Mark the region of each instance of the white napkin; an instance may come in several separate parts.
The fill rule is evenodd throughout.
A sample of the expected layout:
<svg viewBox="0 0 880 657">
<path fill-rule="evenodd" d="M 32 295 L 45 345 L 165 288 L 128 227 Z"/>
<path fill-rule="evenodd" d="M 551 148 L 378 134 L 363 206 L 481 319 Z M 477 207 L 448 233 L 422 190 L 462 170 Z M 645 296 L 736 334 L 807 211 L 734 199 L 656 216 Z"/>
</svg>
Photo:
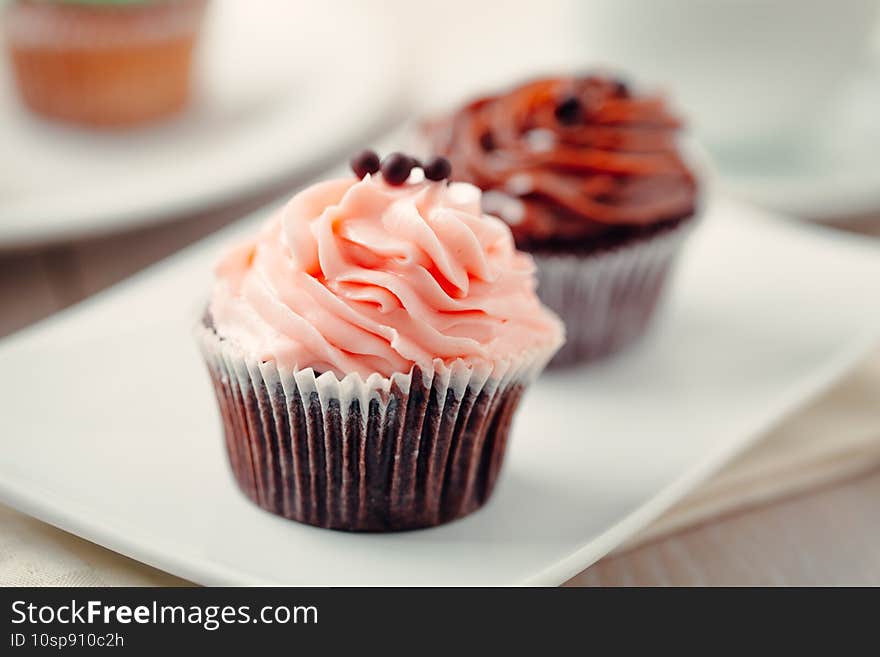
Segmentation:
<svg viewBox="0 0 880 657">
<path fill-rule="evenodd" d="M 880 355 L 879 351 L 857 370 L 814 403 L 782 423 L 761 441 L 688 496 L 620 549 L 625 549 L 708 519 L 850 477 L 880 465 Z M 187 582 L 98 546 L 0 505 L 0 586 L 50 585 L 54 586 L 183 585 Z"/>
<path fill-rule="evenodd" d="M 880 466 L 880 351 L 855 371 L 812 404 L 784 421 L 763 439 L 687 496 L 643 531 L 618 549 L 622 551 L 717 516 L 734 512 L 852 477 Z"/>
</svg>

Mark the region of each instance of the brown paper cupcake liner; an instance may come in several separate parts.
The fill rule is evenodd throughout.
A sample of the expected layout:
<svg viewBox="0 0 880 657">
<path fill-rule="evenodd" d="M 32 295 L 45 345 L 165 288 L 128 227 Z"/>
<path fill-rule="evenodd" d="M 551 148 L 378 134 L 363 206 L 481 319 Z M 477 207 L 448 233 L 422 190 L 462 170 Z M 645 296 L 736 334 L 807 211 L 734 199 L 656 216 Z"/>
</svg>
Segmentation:
<svg viewBox="0 0 880 657">
<path fill-rule="evenodd" d="M 538 294 L 543 303 L 559 315 L 566 327 L 566 342 L 550 362 L 550 368 L 597 360 L 621 350 L 634 342 L 646 332 L 654 315 L 671 270 L 686 238 L 695 223 L 693 218 L 656 235 L 621 247 L 588 255 L 533 253 L 538 271 Z"/>
<path fill-rule="evenodd" d="M 526 385 L 536 377 L 552 353 L 552 349 L 528 355 L 521 359 L 478 368 L 459 360 L 447 365 L 437 359 L 432 370 L 416 366 L 409 373 L 363 378 L 352 373 L 340 380 L 332 373 L 317 374 L 311 369 L 283 372 L 271 362 L 249 363 L 235 346 L 219 337 L 210 326 L 201 325 L 197 332 L 219 403 L 231 469 L 242 491 L 256 504 L 273 513 L 310 525 L 350 531 L 394 531 L 434 526 L 467 515 L 482 506 L 492 494 L 502 464 L 512 418 Z"/>
</svg>

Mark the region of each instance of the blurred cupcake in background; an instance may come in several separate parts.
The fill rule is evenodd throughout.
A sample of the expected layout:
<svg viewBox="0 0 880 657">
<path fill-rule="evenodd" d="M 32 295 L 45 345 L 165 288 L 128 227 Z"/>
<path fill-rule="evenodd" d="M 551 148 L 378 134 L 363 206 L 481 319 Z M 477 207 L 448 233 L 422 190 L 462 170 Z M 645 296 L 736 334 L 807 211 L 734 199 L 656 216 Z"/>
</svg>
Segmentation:
<svg viewBox="0 0 880 657">
<path fill-rule="evenodd" d="M 4 23 L 5 39 L 20 96 L 33 112 L 49 118 L 96 127 L 123 127 L 151 122 L 173 115 L 185 107 L 190 97 L 192 56 L 207 0 L 12 0 L 5 9 Z"/>
<path fill-rule="evenodd" d="M 489 499 L 501 468 L 513 415 L 525 390 L 563 341 L 562 324 L 536 297 L 533 259 L 516 250 L 509 228 L 498 218 L 482 215 L 478 188 L 466 183 L 447 183 L 449 164 L 441 158 L 418 167 L 411 157 L 393 153 L 380 167 L 378 156 L 368 151 L 352 162 L 357 176 L 318 183 L 300 192 L 255 235 L 231 250 L 218 265 L 214 290 L 198 335 L 218 399 L 231 467 L 241 489 L 251 500 L 268 511 L 311 525 L 354 531 L 392 531 L 439 525 L 473 512 Z"/>
<path fill-rule="evenodd" d="M 669 272 L 698 211 L 698 185 L 678 146 L 681 123 L 659 96 L 635 94 L 625 83 L 612 77 L 591 75 L 536 80 L 502 94 L 477 99 L 450 115 L 425 125 L 430 150 L 451 160 L 455 179 L 475 184 L 483 190 L 483 209 L 509 223 L 519 248 L 531 252 L 537 262 L 540 299 L 560 315 L 566 324 L 567 342 L 552 361 L 554 365 L 595 360 L 624 348 L 644 333 L 656 308 Z"/>
</svg>

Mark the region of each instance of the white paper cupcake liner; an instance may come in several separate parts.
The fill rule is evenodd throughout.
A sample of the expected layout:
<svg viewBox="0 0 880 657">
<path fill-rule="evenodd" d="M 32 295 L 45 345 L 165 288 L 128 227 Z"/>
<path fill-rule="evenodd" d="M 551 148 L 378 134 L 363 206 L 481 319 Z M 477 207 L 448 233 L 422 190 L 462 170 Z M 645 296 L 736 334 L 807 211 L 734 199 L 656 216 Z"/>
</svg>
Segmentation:
<svg viewBox="0 0 880 657">
<path fill-rule="evenodd" d="M 459 360 L 448 365 L 436 359 L 431 370 L 416 366 L 408 373 L 384 377 L 375 373 L 365 380 L 353 373 L 341 379 L 329 372 L 318 375 L 311 369 L 284 372 L 271 362 L 249 362 L 237 347 L 203 323 L 196 332 L 217 393 L 231 469 L 242 491 L 259 506 L 278 515 L 316 526 L 353 531 L 392 531 L 434 526 L 468 514 L 484 504 L 492 492 L 503 461 L 511 420 L 525 387 L 536 377 L 552 354 L 552 348 L 528 354 L 519 359 L 476 367 Z"/>
<path fill-rule="evenodd" d="M 112 5 L 64 4 L 40 2 L 10 4 L 7 8 L 0 5 L 6 37 L 10 44 L 18 47 L 44 49 L 99 49 L 166 41 L 191 34 L 200 28 L 208 0 L 170 0 L 164 2 L 124 5 Z"/>
<path fill-rule="evenodd" d="M 675 227 L 653 236 L 619 247 L 587 255 L 533 253 L 538 271 L 538 294 L 544 304 L 559 315 L 565 324 L 567 340 L 550 362 L 551 367 L 593 361 L 619 351 L 634 342 L 646 332 L 663 293 L 668 276 L 686 238 L 697 221 L 690 218 Z"/>
</svg>

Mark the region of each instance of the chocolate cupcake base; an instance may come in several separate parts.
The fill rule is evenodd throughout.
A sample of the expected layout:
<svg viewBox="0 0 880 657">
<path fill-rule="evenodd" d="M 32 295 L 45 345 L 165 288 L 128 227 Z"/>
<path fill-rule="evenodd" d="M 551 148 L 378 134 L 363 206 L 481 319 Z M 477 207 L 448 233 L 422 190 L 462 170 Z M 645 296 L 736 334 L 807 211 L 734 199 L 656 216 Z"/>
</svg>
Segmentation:
<svg viewBox="0 0 880 657">
<path fill-rule="evenodd" d="M 549 363 L 551 367 L 572 365 L 597 360 L 620 351 L 644 335 L 654 315 L 677 256 L 695 221 L 691 219 L 657 234 L 611 249 L 585 255 L 533 252 L 538 272 L 538 295 L 545 304 L 560 316 L 566 327 L 566 342 Z"/>
<path fill-rule="evenodd" d="M 220 338 L 209 325 L 199 327 L 199 338 L 218 399 L 230 465 L 241 490 L 257 505 L 275 514 L 315 526 L 352 531 L 393 531 L 435 526 L 466 515 L 482 506 L 490 497 L 502 464 L 511 422 L 526 384 L 542 369 L 551 351 L 520 363 L 511 362 L 477 369 L 459 360 L 448 366 L 436 360 L 432 371 L 416 366 L 408 373 L 385 378 L 374 374 L 365 381 L 355 374 L 340 380 L 332 373 L 317 375 L 310 369 L 283 373 L 272 363 L 247 363 L 235 346 Z"/>
</svg>

